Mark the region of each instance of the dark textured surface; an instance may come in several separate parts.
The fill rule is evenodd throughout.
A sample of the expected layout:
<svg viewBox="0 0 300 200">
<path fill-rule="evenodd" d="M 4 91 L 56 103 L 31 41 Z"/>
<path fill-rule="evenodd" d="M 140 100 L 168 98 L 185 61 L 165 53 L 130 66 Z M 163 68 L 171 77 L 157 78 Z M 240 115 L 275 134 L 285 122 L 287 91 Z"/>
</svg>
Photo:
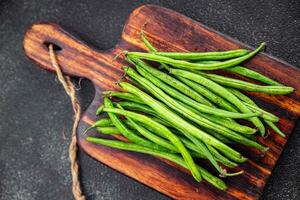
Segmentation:
<svg viewBox="0 0 300 200">
<path fill-rule="evenodd" d="M 32 23 L 42 21 L 49 21 L 57 23 L 99 49 L 106 49 L 111 47 L 117 42 L 124 23 L 129 13 L 143 2 L 123 1 L 89 1 L 89 3 L 78 3 L 81 1 L 11 1 L 1 0 L 0 5 L 0 71 L 0 83 L 1 87 L 0 94 L 0 199 L 72 199 L 70 184 L 69 164 L 67 155 L 69 136 L 72 123 L 72 112 L 69 100 L 62 88 L 55 80 L 55 76 L 42 70 L 24 56 L 22 49 L 22 41 L 25 30 Z M 300 45 L 300 5 L 295 1 L 278 2 L 272 1 L 251 2 L 251 3 L 231 1 L 187 1 L 183 4 L 179 1 L 146 1 L 142 3 L 155 3 L 176 10 L 221 32 L 229 35 L 247 44 L 254 46 L 261 41 L 266 41 L 268 45 L 268 52 L 294 65 L 299 67 Z M 82 171 L 82 178 L 84 190 L 89 199 L 167 199 L 166 197 L 102 165 L 80 152 L 80 163 Z M 298 125 L 287 146 L 266 188 L 262 199 L 298 199 L 300 195 L 300 173 L 299 169 L 300 149 L 300 129 Z M 78 94 L 85 109 L 93 96 L 93 88 L 89 82 L 83 80 L 81 89 Z"/>
</svg>

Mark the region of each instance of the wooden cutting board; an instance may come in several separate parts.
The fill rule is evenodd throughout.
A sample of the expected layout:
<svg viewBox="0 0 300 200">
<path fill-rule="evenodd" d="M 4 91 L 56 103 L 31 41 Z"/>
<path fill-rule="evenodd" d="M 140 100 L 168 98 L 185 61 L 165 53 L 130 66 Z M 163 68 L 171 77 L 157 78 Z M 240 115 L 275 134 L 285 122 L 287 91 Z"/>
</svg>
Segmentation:
<svg viewBox="0 0 300 200">
<path fill-rule="evenodd" d="M 211 51 L 226 50 L 250 47 L 207 27 L 200 23 L 171 10 L 153 5 L 145 5 L 134 10 L 130 15 L 125 26 L 120 40 L 115 48 L 105 51 L 98 51 L 88 46 L 78 39 L 74 37 L 57 25 L 49 23 L 33 24 L 26 33 L 24 40 L 24 49 L 27 56 L 45 69 L 53 72 L 48 53 L 47 44 L 52 43 L 56 45 L 56 52 L 59 63 L 64 73 L 74 76 L 87 78 L 92 81 L 95 87 L 95 98 L 82 117 L 78 130 L 79 145 L 88 155 L 122 173 L 173 198 L 180 199 L 258 199 L 287 141 L 271 131 L 267 139 L 258 138 L 261 143 L 270 147 L 269 151 L 264 155 L 254 149 L 237 147 L 250 160 L 240 166 L 245 172 L 242 176 L 224 179 L 229 187 L 227 191 L 219 191 L 205 182 L 198 183 L 184 170 L 177 166 L 154 157 L 140 154 L 117 150 L 86 142 L 81 134 L 89 125 L 95 121 L 95 111 L 102 100 L 100 93 L 104 90 L 113 90 L 118 89 L 115 83 L 123 74 L 120 69 L 125 63 L 122 58 L 114 60 L 115 56 L 123 50 L 146 50 L 140 39 L 140 33 L 142 26 L 146 23 L 145 34 L 159 51 Z M 244 64 L 244 65 L 273 79 L 295 88 L 295 93 L 285 96 L 274 96 L 257 93 L 248 93 L 268 110 L 280 117 L 279 128 L 289 136 L 300 113 L 300 70 L 280 60 L 262 53 Z"/>
</svg>

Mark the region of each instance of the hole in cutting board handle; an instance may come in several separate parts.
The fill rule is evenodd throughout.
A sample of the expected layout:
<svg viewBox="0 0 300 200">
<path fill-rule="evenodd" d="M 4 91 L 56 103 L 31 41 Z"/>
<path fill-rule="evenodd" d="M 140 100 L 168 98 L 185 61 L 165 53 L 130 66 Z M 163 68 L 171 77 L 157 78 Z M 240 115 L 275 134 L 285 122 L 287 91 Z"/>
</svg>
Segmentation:
<svg viewBox="0 0 300 200">
<path fill-rule="evenodd" d="M 45 41 L 43 44 L 45 45 L 47 49 L 49 49 L 49 45 L 52 44 L 53 46 L 53 50 L 56 51 L 60 51 L 63 49 L 61 47 L 51 42 Z"/>
</svg>

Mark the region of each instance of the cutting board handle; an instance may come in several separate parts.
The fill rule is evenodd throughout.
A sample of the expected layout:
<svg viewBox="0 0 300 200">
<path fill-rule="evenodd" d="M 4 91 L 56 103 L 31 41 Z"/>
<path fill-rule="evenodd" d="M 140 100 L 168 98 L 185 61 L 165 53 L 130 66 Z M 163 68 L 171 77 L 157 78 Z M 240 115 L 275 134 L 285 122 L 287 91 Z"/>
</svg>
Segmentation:
<svg viewBox="0 0 300 200">
<path fill-rule="evenodd" d="M 110 84 L 105 86 L 109 89 L 112 83 L 120 77 L 119 63 L 114 63 L 113 58 L 114 54 L 112 51 L 108 52 L 99 52 L 89 47 L 83 42 L 77 39 L 57 25 L 50 23 L 40 24 L 33 24 L 28 30 L 25 35 L 23 44 L 26 55 L 45 69 L 54 72 L 55 70 L 51 63 L 49 55 L 49 44 L 53 44 L 57 59 L 63 73 L 73 76 L 88 78 L 98 85 L 104 87 L 106 82 Z"/>
</svg>

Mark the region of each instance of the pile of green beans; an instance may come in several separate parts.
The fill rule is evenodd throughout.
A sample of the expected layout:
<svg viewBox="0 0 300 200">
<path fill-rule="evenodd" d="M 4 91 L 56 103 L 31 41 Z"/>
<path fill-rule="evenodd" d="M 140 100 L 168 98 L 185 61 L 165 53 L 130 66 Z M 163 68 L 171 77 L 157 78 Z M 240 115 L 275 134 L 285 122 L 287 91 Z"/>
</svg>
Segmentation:
<svg viewBox="0 0 300 200">
<path fill-rule="evenodd" d="M 93 143 L 119 149 L 147 154 L 169 160 L 190 171 L 195 180 L 199 182 L 203 180 L 219 189 L 224 190 L 228 187 L 221 177 L 238 176 L 244 172 L 235 168 L 241 163 L 246 162 L 247 158 L 233 148 L 233 143 L 254 148 L 264 152 L 269 148 L 258 143 L 256 132 L 260 132 L 261 137 L 265 135 L 265 125 L 279 135 L 285 138 L 285 134 L 275 125 L 280 119 L 275 115 L 261 108 L 249 97 L 240 91 L 241 90 L 265 93 L 271 95 L 283 95 L 292 93 L 293 89 L 239 64 L 255 56 L 265 46 L 264 42 L 254 51 L 243 49 L 235 49 L 226 51 L 210 52 L 159 52 L 147 39 L 142 30 L 141 39 L 150 52 L 131 52 L 125 51 L 125 58 L 129 65 L 122 67 L 127 81 L 117 81 L 123 91 L 103 91 L 104 100 L 97 110 L 95 115 L 101 115 L 106 113 L 108 117 L 102 117 L 84 131 L 84 136 L 94 128 L 99 136 L 87 136 L 86 140 Z M 223 70 L 261 82 L 261 85 L 213 73 L 213 70 Z M 126 138 L 128 142 L 101 138 L 100 134 L 113 135 L 121 135 Z M 212 165 L 212 173 L 199 165 L 199 158 L 200 163 L 204 160 Z M 156 68 L 150 65 L 147 61 L 159 62 L 160 67 Z M 220 178 L 213 174 L 219 173 Z"/>
</svg>

